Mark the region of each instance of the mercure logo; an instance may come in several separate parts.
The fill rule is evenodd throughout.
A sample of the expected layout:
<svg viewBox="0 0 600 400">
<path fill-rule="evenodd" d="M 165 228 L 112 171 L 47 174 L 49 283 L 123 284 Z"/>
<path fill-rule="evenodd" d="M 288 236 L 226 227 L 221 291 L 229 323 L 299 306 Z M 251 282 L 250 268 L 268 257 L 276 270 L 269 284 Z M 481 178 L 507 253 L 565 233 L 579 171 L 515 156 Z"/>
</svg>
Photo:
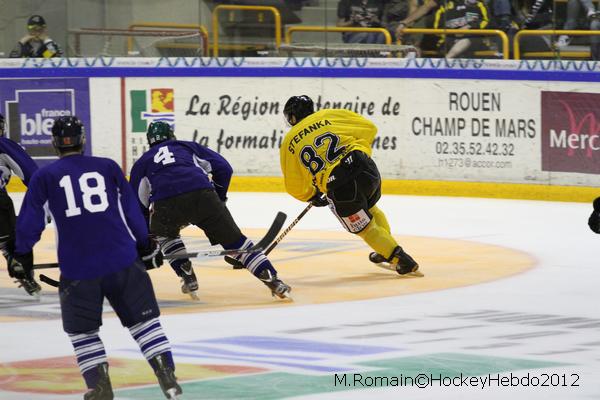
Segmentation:
<svg viewBox="0 0 600 400">
<path fill-rule="evenodd" d="M 595 174 L 600 173 L 600 126 L 600 94 L 590 93 L 555 92 L 542 92 L 542 171 L 578 172 Z"/>
</svg>

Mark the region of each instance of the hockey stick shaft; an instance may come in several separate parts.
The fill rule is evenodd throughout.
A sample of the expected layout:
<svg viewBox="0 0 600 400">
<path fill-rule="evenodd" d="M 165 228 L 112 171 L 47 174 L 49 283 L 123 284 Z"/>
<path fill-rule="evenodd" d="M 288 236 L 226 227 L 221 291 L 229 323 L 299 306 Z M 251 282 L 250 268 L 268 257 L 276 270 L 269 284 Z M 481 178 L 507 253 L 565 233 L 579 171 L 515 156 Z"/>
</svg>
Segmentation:
<svg viewBox="0 0 600 400">
<path fill-rule="evenodd" d="M 274 240 L 284 224 L 287 217 L 285 213 L 278 212 L 272 224 L 267 232 L 259 242 L 249 248 L 243 249 L 208 250 L 204 251 L 190 253 L 176 254 L 164 257 L 164 259 L 199 258 L 218 256 L 235 255 L 254 252 L 261 251 L 270 243 Z"/>
<path fill-rule="evenodd" d="M 41 264 L 35 264 L 34 267 L 35 270 L 40 269 L 48 269 L 59 268 L 59 264 L 57 263 L 43 263 Z"/>
<path fill-rule="evenodd" d="M 273 241 L 265 251 L 265 255 L 268 255 L 283 239 L 297 224 L 308 212 L 314 205 L 310 202 L 305 209 L 299 214 L 297 218 L 293 220 L 287 228 Z"/>
<path fill-rule="evenodd" d="M 265 251 L 265 255 L 269 254 L 297 224 L 308 212 L 314 205 L 310 202 L 302 211 L 290 224 L 269 246 Z M 236 259 L 228 256 L 224 257 L 226 262 L 238 269 L 244 268 L 242 263 Z"/>
<path fill-rule="evenodd" d="M 252 247 L 245 249 L 208 250 L 196 252 L 179 254 L 163 257 L 167 260 L 171 259 L 192 258 L 200 258 L 229 255 L 236 255 L 244 253 L 255 252 L 262 250 L 273 241 L 283 226 L 287 217 L 285 213 L 278 212 L 270 228 L 262 239 Z M 46 269 L 59 268 L 59 263 L 47 263 L 45 264 L 38 264 L 34 265 L 34 269 Z"/>
</svg>

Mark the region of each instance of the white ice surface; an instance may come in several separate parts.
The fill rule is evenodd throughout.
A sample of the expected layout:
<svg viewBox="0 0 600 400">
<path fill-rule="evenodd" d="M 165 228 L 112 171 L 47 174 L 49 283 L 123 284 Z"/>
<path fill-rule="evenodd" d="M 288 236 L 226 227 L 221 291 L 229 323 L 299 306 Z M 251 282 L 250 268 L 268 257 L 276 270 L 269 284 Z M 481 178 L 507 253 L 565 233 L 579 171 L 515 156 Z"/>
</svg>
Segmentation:
<svg viewBox="0 0 600 400">
<path fill-rule="evenodd" d="M 431 398 L 492 399 L 600 399 L 600 320 L 590 328 L 574 328 L 568 325 L 529 325 L 518 322 L 491 322 L 480 319 L 452 318 L 452 314 L 490 310 L 496 313 L 519 313 L 514 315 L 541 314 L 596 319 L 600 319 L 600 269 L 598 263 L 600 237 L 589 231 L 586 222 L 592 206 L 586 204 L 486 199 L 398 196 L 384 196 L 379 204 L 389 218 L 394 234 L 459 239 L 504 246 L 526 252 L 538 260 L 536 267 L 522 274 L 479 285 L 374 300 L 279 308 L 164 316 L 162 322 L 172 343 L 229 336 L 283 336 L 287 331 L 332 325 L 335 329 L 295 334 L 293 338 L 403 348 L 401 356 L 437 353 L 461 353 L 560 362 L 569 366 L 535 371 L 535 373 L 578 373 L 581 377 L 579 387 L 553 388 L 486 388 L 389 388 L 339 392 L 301 397 L 305 399 Z M 72 348 L 57 320 L 0 324 L 0 362 L 72 355 Z M 228 205 L 239 225 L 246 228 L 265 228 L 278 209 L 294 218 L 305 205 L 283 194 L 263 193 L 257 194 L 231 193 Z M 132 340 L 115 318 L 106 318 L 101 333 L 109 354 L 133 345 Z M 312 210 L 295 229 L 320 230 L 341 230 L 339 223 L 326 208 Z M 367 322 L 402 318 L 410 320 L 388 325 L 358 326 Z M 495 348 L 492 344 L 516 341 L 510 335 L 524 334 L 517 344 Z M 23 395 L 0 391 L 0 399 L 24 399 Z M 32 396 L 27 399 L 81 398 L 64 396 Z M 442 331 L 443 328 L 473 325 L 472 329 Z M 377 333 L 400 331 L 398 336 L 376 336 Z M 534 336 L 539 331 L 551 332 L 544 336 Z M 348 336 L 362 336 L 354 340 Z"/>
</svg>

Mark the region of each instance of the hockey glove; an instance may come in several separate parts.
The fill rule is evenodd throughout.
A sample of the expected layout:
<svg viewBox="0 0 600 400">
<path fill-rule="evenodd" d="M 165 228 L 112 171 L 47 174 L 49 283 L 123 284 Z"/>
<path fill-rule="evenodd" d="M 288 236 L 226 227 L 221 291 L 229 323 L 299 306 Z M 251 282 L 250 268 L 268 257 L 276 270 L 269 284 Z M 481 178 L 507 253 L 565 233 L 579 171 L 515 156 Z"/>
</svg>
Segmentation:
<svg viewBox="0 0 600 400">
<path fill-rule="evenodd" d="M 148 238 L 148 244 L 146 248 L 138 249 L 139 255 L 147 270 L 158 268 L 163 264 L 163 255 L 160 249 L 159 243 L 153 238 Z"/>
<path fill-rule="evenodd" d="M 321 207 L 328 206 L 329 204 L 326 196 L 319 192 L 318 192 L 308 201 L 315 207 Z"/>
<path fill-rule="evenodd" d="M 595 199 L 593 203 L 594 209 L 594 210 L 591 214 L 588 220 L 588 224 L 591 230 L 596 233 L 600 235 L 600 197 Z"/>
<path fill-rule="evenodd" d="M 9 256 L 8 263 L 8 272 L 10 277 L 16 279 L 25 279 L 33 277 L 33 254 L 34 253 L 30 252 L 23 255 L 16 254 Z"/>
<path fill-rule="evenodd" d="M 40 285 L 35 281 L 33 271 L 33 253 L 30 252 L 22 255 L 17 254 L 9 256 L 8 261 L 8 268 L 9 276 L 19 283 L 19 287 L 23 287 L 28 294 L 35 297 L 41 290 Z"/>
</svg>

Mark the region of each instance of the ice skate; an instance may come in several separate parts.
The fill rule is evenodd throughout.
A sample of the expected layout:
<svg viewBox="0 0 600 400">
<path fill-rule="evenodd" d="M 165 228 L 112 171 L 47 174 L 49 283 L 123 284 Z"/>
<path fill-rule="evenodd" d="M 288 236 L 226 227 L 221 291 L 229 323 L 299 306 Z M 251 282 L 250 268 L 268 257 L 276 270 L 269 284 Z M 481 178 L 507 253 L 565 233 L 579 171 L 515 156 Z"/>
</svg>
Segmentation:
<svg viewBox="0 0 600 400">
<path fill-rule="evenodd" d="M 392 271 L 396 271 L 395 266 L 394 266 L 388 262 L 386 258 L 382 255 L 378 253 L 372 251 L 369 255 L 369 260 L 373 263 L 378 267 Z"/>
<path fill-rule="evenodd" d="M 13 260 L 12 268 L 14 269 L 16 276 L 17 274 L 22 277 L 16 278 L 15 276 L 14 281 L 18 286 L 23 288 L 27 293 L 29 295 L 33 297 L 37 300 L 40 300 L 40 293 L 42 288 L 36 281 L 32 272 L 26 272 L 24 268 L 20 263 Z M 9 262 L 10 258 L 7 258 L 7 265 Z"/>
<path fill-rule="evenodd" d="M 272 275 L 268 269 L 264 269 L 258 277 L 271 291 L 273 297 L 277 297 L 281 299 L 292 299 L 290 295 L 292 288 L 279 279 L 278 279 L 276 275 Z"/>
<path fill-rule="evenodd" d="M 161 389 L 168 400 L 177 400 L 182 393 L 182 390 L 180 386 L 177 382 L 177 378 L 175 377 L 174 370 L 168 365 L 167 360 L 164 354 L 159 354 L 151 359 L 149 361 L 154 370 L 159 382 Z"/>
<path fill-rule="evenodd" d="M 187 262 L 180 266 L 181 273 L 182 285 L 181 289 L 183 294 L 189 294 L 193 300 L 200 300 L 197 294 L 198 288 L 198 284 L 197 279 L 190 261 Z"/>
<path fill-rule="evenodd" d="M 99 376 L 99 380 L 96 386 L 84 395 L 84 400 L 113 400 L 114 396 L 111 385 L 110 378 L 108 374 L 108 363 L 102 363 L 97 366 Z"/>
<path fill-rule="evenodd" d="M 33 278 L 29 279 L 25 278 L 26 279 L 16 279 L 15 281 L 18 285 L 18 287 L 22 287 L 27 293 L 29 295 L 33 297 L 39 301 L 40 299 L 40 293 L 42 289 L 40 285 Z"/>
<path fill-rule="evenodd" d="M 372 263 L 376 264 L 387 263 L 387 259 L 382 255 L 378 253 L 374 252 L 371 252 L 369 255 L 369 259 Z"/>
<path fill-rule="evenodd" d="M 403 251 L 403 249 L 398 245 L 394 250 L 390 259 L 386 259 L 383 255 L 373 252 L 369 254 L 369 260 L 378 267 L 394 271 L 401 275 L 420 277 L 424 276 L 419 270 L 418 272 L 419 266 L 417 262 L 409 255 Z"/>
</svg>

